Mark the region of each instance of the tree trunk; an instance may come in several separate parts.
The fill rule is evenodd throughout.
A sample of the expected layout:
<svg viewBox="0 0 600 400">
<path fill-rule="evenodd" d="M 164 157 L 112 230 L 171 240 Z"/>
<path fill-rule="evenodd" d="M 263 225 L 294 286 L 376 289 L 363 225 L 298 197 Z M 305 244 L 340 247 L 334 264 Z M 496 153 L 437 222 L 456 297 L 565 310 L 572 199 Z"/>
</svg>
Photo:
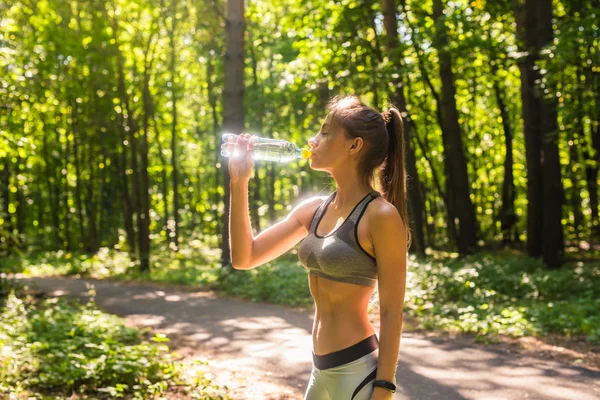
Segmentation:
<svg viewBox="0 0 600 400">
<path fill-rule="evenodd" d="M 10 189 L 9 191 L 11 173 L 9 157 L 3 157 L 3 168 L 0 175 L 0 184 L 2 200 L 2 208 L 0 212 L 0 216 L 3 220 L 0 232 L 4 235 L 6 235 L 6 253 L 11 255 L 13 248 L 13 243 L 11 238 L 13 237 L 13 230 L 12 217 L 9 211 L 10 199 Z"/>
<path fill-rule="evenodd" d="M 86 188 L 87 194 L 86 201 L 87 207 L 86 207 L 89 211 L 88 219 L 87 240 L 88 245 L 85 250 L 88 254 L 92 254 L 96 253 L 99 247 L 97 223 L 98 203 L 95 198 L 94 190 L 94 186 L 92 184 L 92 180 L 87 182 Z M 103 184 L 101 181 L 100 186 L 100 190 L 102 190 Z M 97 178 L 92 175 L 91 178 Z"/>
<path fill-rule="evenodd" d="M 595 126 L 595 131 L 592 127 L 592 141 L 595 151 L 595 175 L 593 174 L 591 176 L 597 176 L 598 170 L 598 166 L 600 163 L 600 107 L 596 107 L 596 111 L 593 118 L 596 122 L 592 125 Z M 596 74 L 595 77 L 595 84 L 596 90 L 595 95 L 596 99 L 595 101 L 596 105 L 600 104 L 600 89 L 598 89 L 600 86 L 600 75 Z M 596 219 L 598 219 L 598 201 L 597 184 L 595 184 L 596 189 L 594 193 L 595 201 L 595 207 L 593 211 L 593 215 L 596 215 Z M 596 232 L 600 231 L 600 225 L 596 225 Z M 592 201 L 592 207 L 594 204 Z"/>
<path fill-rule="evenodd" d="M 562 224 L 562 206 L 564 202 L 564 193 L 561 178 L 561 170 L 559 150 L 558 146 L 559 134 L 556 106 L 557 101 L 554 95 L 548 99 L 544 99 L 541 93 L 539 99 L 542 134 L 542 153 L 541 166 L 543 177 L 543 257 L 544 261 L 549 268 L 559 268 L 562 264 L 564 253 L 564 236 Z M 539 40 L 539 50 L 553 43 L 552 11 L 552 0 L 529 0 L 534 2 L 537 6 L 537 36 Z"/>
<path fill-rule="evenodd" d="M 552 15 L 552 4 L 550 0 L 535 1 L 528 0 L 523 4 L 518 0 L 513 0 L 513 7 L 517 24 L 517 34 L 522 43 L 521 50 L 527 51 L 527 55 L 520 64 L 522 88 L 523 115 L 528 173 L 528 254 L 533 257 L 543 256 L 544 261 L 549 268 L 557 268 L 561 266 L 564 249 L 564 240 L 561 222 L 562 214 L 563 194 L 558 146 L 558 134 L 556 104 L 555 98 L 545 101 L 542 94 L 537 94 L 536 81 L 540 81 L 541 77 L 535 64 L 542 48 L 553 42 Z"/>
<path fill-rule="evenodd" d="M 432 222 L 430 223 L 428 218 L 424 218 L 426 229 L 426 243 L 433 247 L 437 242 L 435 236 L 436 235 L 435 228 L 436 221 L 438 217 L 438 212 L 436 204 L 436 199 L 433 195 L 433 191 L 428 189 L 427 185 L 423 181 L 421 184 L 421 190 L 424 199 L 428 199 L 429 206 L 427 212 L 431 216 Z M 425 206 L 427 209 L 427 202 Z M 452 238 L 447 238 L 450 240 Z"/>
<path fill-rule="evenodd" d="M 170 219 L 168 211 L 169 210 L 168 193 L 167 163 L 163 154 L 163 148 L 160 140 L 158 126 L 155 119 L 154 110 L 153 111 L 152 117 L 155 136 L 155 141 L 158 148 L 158 152 L 161 165 L 161 187 L 163 203 L 163 208 L 164 212 L 162 229 L 164 230 L 166 236 L 167 242 L 169 239 L 169 234 L 170 230 L 168 224 Z"/>
<path fill-rule="evenodd" d="M 411 226 L 413 241 L 411 247 L 413 252 L 419 255 L 425 255 L 424 222 L 422 218 L 423 214 L 424 206 L 420 191 L 420 181 L 416 165 L 416 159 L 412 143 L 413 127 L 410 116 L 407 109 L 407 105 L 405 96 L 402 69 L 403 69 L 402 56 L 397 29 L 396 7 L 395 0 L 383 0 L 384 25 L 386 38 L 386 46 L 392 60 L 399 66 L 398 77 L 394 80 L 396 105 L 403 116 L 406 150 L 406 171 L 408 176 L 406 189 L 408 196 L 408 212 L 409 218 L 413 221 L 405 221 Z"/>
<path fill-rule="evenodd" d="M 244 0 L 228 0 L 227 15 L 225 26 L 225 43 L 226 47 L 224 65 L 223 117 L 223 127 L 225 131 L 240 135 L 244 128 L 244 111 L 243 106 L 244 84 L 244 33 L 245 29 L 244 14 Z M 230 265 L 229 223 L 230 205 L 230 183 L 228 165 L 224 163 L 223 173 L 225 196 L 224 200 L 225 208 L 222 218 L 223 224 L 221 248 L 222 252 L 221 259 L 221 266 Z"/>
<path fill-rule="evenodd" d="M 36 244 L 47 248 L 46 222 L 45 213 L 45 206 L 43 194 L 42 181 L 43 171 L 41 167 L 36 171 L 36 197 L 37 213 L 38 213 L 37 217 L 38 225 L 35 232 L 36 238 Z"/>
<path fill-rule="evenodd" d="M 122 109 L 126 110 L 126 114 L 122 116 L 122 129 L 127 131 L 131 150 L 130 165 L 132 172 L 133 194 L 133 198 L 130 204 L 131 208 L 131 214 L 134 219 L 132 227 L 134 235 L 131 240 L 135 244 L 134 248 L 137 248 L 140 241 L 139 235 L 142 234 L 140 226 L 142 224 L 140 215 L 142 214 L 142 198 L 139 167 L 138 162 L 139 151 L 138 148 L 138 138 L 139 126 L 133 110 L 130 104 L 130 99 L 125 84 L 125 76 L 123 60 L 119 45 L 117 31 L 118 33 L 118 22 L 115 17 L 113 21 L 113 34 L 117 59 L 118 75 L 119 79 L 118 88 Z M 134 227 L 137 227 L 137 236 L 135 236 L 136 231 Z M 135 254 L 139 252 L 134 252 L 134 260 L 136 258 Z M 147 253 L 143 256 L 147 258 Z M 122 132 L 124 137 L 126 133 Z M 141 253 L 139 257 L 142 257 Z"/>
<path fill-rule="evenodd" d="M 598 187 L 597 180 L 600 163 L 600 107 L 596 107 L 596 111 L 591 118 L 594 122 L 591 127 L 592 145 L 595 154 L 593 158 L 594 162 L 586 174 L 590 195 L 590 206 L 592 209 L 592 220 L 596 222 L 592 224 L 592 235 L 597 235 L 600 231 L 598 212 Z M 600 75 L 595 75 L 595 85 L 596 89 L 595 94 L 595 103 L 596 105 L 600 104 L 600 82 Z"/>
<path fill-rule="evenodd" d="M 129 107 L 128 95 L 125 85 L 125 79 L 122 55 L 119 47 L 118 34 L 118 21 L 114 17 L 112 20 L 112 27 L 114 43 L 114 50 L 117 62 L 117 71 L 119 99 L 122 110 L 118 115 L 118 128 L 122 144 L 120 156 L 120 163 L 119 170 L 121 185 L 121 197 L 124 221 L 127 238 L 126 238 L 129 248 L 129 255 L 132 260 L 137 259 L 136 253 L 136 241 L 134 223 L 134 215 L 135 211 L 129 191 L 129 180 L 126 172 L 128 164 L 127 150 L 126 129 L 133 130 L 134 124 L 129 121 L 133 121 L 133 116 Z M 135 189 L 137 189 L 137 171 L 133 168 L 133 179 Z M 131 157 L 135 159 L 137 156 L 133 148 L 134 144 L 132 140 L 130 145 L 132 152 Z M 105 17 L 108 21 L 108 14 L 105 7 L 104 12 Z M 128 117 L 125 117 L 123 111 L 126 111 Z M 137 164 L 132 159 L 132 166 Z M 138 191 L 134 190 L 134 195 Z M 113 9 L 116 8 L 112 3 Z M 133 137 L 133 132 L 130 137 Z"/>
<path fill-rule="evenodd" d="M 127 147 L 124 132 L 122 118 L 117 118 L 121 120 L 118 128 L 122 144 L 121 149 L 117 158 L 120 188 L 122 211 L 126 234 L 127 235 L 126 240 L 129 247 L 128 252 L 131 259 L 136 259 L 136 246 L 133 216 L 133 208 L 129 192 L 129 180 L 126 173 L 127 165 Z"/>
<path fill-rule="evenodd" d="M 58 199 L 55 195 L 54 185 L 56 184 L 55 179 L 54 167 L 51 164 L 48 147 L 48 131 L 44 116 L 41 116 L 42 122 L 43 144 L 42 153 L 44 161 L 44 178 L 48 193 L 49 209 L 52 222 L 52 229 L 56 234 L 51 235 L 54 247 L 54 249 L 60 249 L 62 240 L 60 233 L 58 209 L 59 211 Z"/>
<path fill-rule="evenodd" d="M 140 272 L 146 272 L 150 270 L 150 233 L 149 229 L 150 223 L 149 219 L 150 209 L 149 183 L 148 168 L 149 163 L 148 158 L 148 140 L 149 122 L 152 111 L 151 95 L 149 88 L 150 73 L 153 61 L 153 57 L 151 47 L 154 35 L 154 30 L 150 35 L 146 48 L 144 60 L 144 71 L 143 76 L 144 80 L 143 93 L 143 129 L 141 138 L 140 161 L 141 161 L 140 170 L 141 185 L 140 190 L 140 206 L 138 222 L 139 239 L 138 243 L 140 259 Z"/>
<path fill-rule="evenodd" d="M 260 220 L 258 212 L 258 206 L 260 199 L 260 177 L 259 179 L 260 169 L 263 164 L 261 161 L 257 160 L 254 166 L 254 174 L 253 178 L 254 182 L 251 194 L 251 200 L 249 203 L 250 218 L 252 226 L 256 235 L 257 235 L 261 232 Z M 249 39 L 250 47 L 249 45 L 251 59 L 253 82 L 252 88 L 255 96 L 259 97 L 262 101 L 263 95 L 262 90 L 259 94 L 260 87 L 259 86 L 257 72 L 257 61 L 253 43 L 252 36 Z M 264 106 L 260 105 L 256 111 L 256 130 L 259 135 L 263 135 L 263 120 L 262 122 Z"/>
<path fill-rule="evenodd" d="M 379 65 L 383 62 L 383 57 L 380 44 L 379 42 L 378 29 L 376 22 L 376 18 L 374 14 L 373 5 L 368 1 L 365 8 L 367 20 L 367 26 L 371 28 L 375 34 L 373 39 L 374 43 L 371 54 L 365 52 L 365 64 L 371 72 L 371 91 L 373 94 L 373 104 L 375 108 L 380 108 L 381 106 L 379 94 L 378 90 L 380 86 L 380 79 L 377 67 Z M 394 14 L 395 12 L 395 1 L 392 1 L 394 8 Z M 384 22 L 386 13 L 384 9 Z M 385 0 L 383 6 L 386 7 Z"/>
<path fill-rule="evenodd" d="M 174 244 L 174 250 L 177 251 L 179 246 L 179 202 L 178 181 L 177 140 L 177 123 L 178 119 L 177 108 L 177 98 L 178 94 L 175 81 L 176 77 L 176 69 L 175 65 L 176 55 L 175 39 L 176 23 L 176 2 L 172 0 L 173 9 L 171 15 L 172 26 L 169 30 L 169 38 L 171 47 L 170 70 L 171 79 L 172 109 L 171 145 L 171 157 L 173 196 L 173 220 L 169 237 L 170 241 Z"/>
<path fill-rule="evenodd" d="M 506 244 L 514 241 L 515 228 L 517 219 L 514 203 L 515 205 L 516 192 L 514 183 L 513 158 L 513 146 L 512 142 L 513 136 L 512 130 L 510 125 L 508 111 L 501 93 L 500 85 L 497 76 L 497 60 L 495 58 L 491 60 L 491 68 L 495 97 L 500 112 L 505 140 L 505 146 L 506 150 L 504 164 L 504 178 L 502 186 L 502 206 L 500 215 L 502 242 Z"/>
<path fill-rule="evenodd" d="M 269 206 L 268 210 L 269 214 L 269 220 L 270 224 L 274 224 L 276 222 L 275 205 L 275 192 L 276 170 L 276 165 L 273 163 L 271 163 L 268 168 L 269 180 L 268 188 L 267 201 Z"/>
<path fill-rule="evenodd" d="M 96 93 L 98 89 L 94 83 L 90 87 L 90 97 L 92 104 L 94 115 L 93 120 L 95 133 L 101 148 L 100 155 L 101 159 L 99 169 L 97 176 L 91 176 L 87 183 L 87 202 L 89 206 L 90 213 L 88 217 L 88 237 L 90 248 L 88 249 L 89 253 L 96 253 L 101 245 L 102 225 L 101 227 L 103 208 L 102 204 L 104 195 L 106 172 L 107 167 L 106 162 L 106 153 L 104 145 L 105 136 L 101 129 L 102 125 L 101 118 L 102 114 L 99 110 Z M 97 185 L 97 179 L 99 182 L 99 189 L 96 196 L 93 188 Z M 91 77 L 95 76 L 96 67 L 92 66 L 91 71 Z M 90 154 L 92 154 L 92 148 L 93 144 L 90 144 Z"/>
<path fill-rule="evenodd" d="M 68 132 L 68 129 L 65 129 L 66 135 L 65 150 L 63 159 L 64 161 L 64 168 L 61 169 L 62 190 L 63 198 L 63 202 L 62 206 L 65 212 L 64 215 L 64 219 L 65 243 L 63 244 L 64 248 L 68 251 L 72 250 L 70 227 L 71 214 L 69 204 L 69 199 L 70 189 L 68 183 L 69 160 L 70 154 L 70 144 Z"/>
<path fill-rule="evenodd" d="M 90 235 L 90 227 L 94 224 L 93 220 L 95 216 L 94 192 L 92 182 L 97 182 L 94 174 L 97 163 L 93 156 L 93 140 L 89 139 L 87 141 L 87 152 L 84 140 L 81 151 L 82 156 L 81 163 L 84 166 L 89 165 L 90 167 L 88 179 L 84 182 L 81 183 L 81 188 L 84 216 L 87 220 L 87 229 L 84 229 L 85 239 L 81 239 L 84 244 L 83 251 L 87 254 L 92 254 L 93 241 Z"/>
<path fill-rule="evenodd" d="M 578 144 L 576 144 L 577 136 L 571 131 L 571 138 L 569 146 L 569 162 L 568 166 L 569 178 L 571 181 L 572 186 L 569 195 L 569 201 L 574 218 L 573 225 L 573 233 L 578 244 L 579 242 L 584 224 L 584 218 L 581 206 L 582 202 L 581 193 L 581 189 L 578 184 L 580 180 L 578 176 L 581 164 L 579 158 Z"/>
<path fill-rule="evenodd" d="M 105 144 L 105 135 L 101 135 L 100 138 L 102 157 L 102 161 L 103 167 L 101 173 L 100 183 L 99 198 L 98 202 L 99 206 L 98 228 L 98 233 L 96 236 L 96 245 L 98 249 L 102 245 L 103 237 L 105 234 L 105 225 L 104 227 L 105 219 L 105 207 L 103 206 L 107 197 L 106 195 L 107 179 L 107 171 L 108 167 L 107 162 L 107 152 Z M 97 109 L 97 115 L 99 112 Z"/>
<path fill-rule="evenodd" d="M 220 184 L 220 179 L 223 171 L 221 163 L 220 148 L 220 138 L 219 134 L 220 128 L 220 124 L 217 111 L 217 98 L 214 87 L 213 78 L 215 72 L 213 64 L 212 58 L 207 59 L 207 95 L 211 109 L 211 112 L 213 124 L 213 137 L 215 141 L 214 155 L 215 159 L 215 183 L 214 187 L 217 188 Z M 221 225 L 222 219 L 217 207 L 211 210 L 213 214 L 213 219 L 216 223 L 216 230 L 217 234 L 221 233 Z M 212 204 L 218 205 L 220 201 L 218 192 L 216 189 L 213 193 Z"/>
<path fill-rule="evenodd" d="M 444 146 L 444 160 L 447 167 L 446 193 L 449 197 L 450 207 L 455 210 L 452 214 L 457 216 L 459 224 L 458 231 L 458 250 L 461 255 L 469 254 L 475 251 L 477 243 L 477 231 L 474 207 L 470 197 L 470 188 L 465 157 L 456 107 L 454 77 L 452 70 L 452 60 L 450 52 L 446 49 L 448 42 L 448 38 L 446 34 L 442 0 L 433 0 L 433 16 L 436 23 L 436 33 L 434 37 L 434 45 L 438 51 L 440 74 L 442 85 L 441 104 L 442 122 L 443 126 L 442 135 Z"/>
<path fill-rule="evenodd" d="M 454 208 L 452 199 L 442 189 L 439 177 L 437 176 L 436 169 L 430 157 L 427 156 L 430 152 L 424 141 L 420 140 L 417 134 L 417 125 L 412 121 L 414 137 L 421 148 L 423 156 L 426 158 L 431 167 L 433 182 L 441 197 L 446 209 L 446 223 L 449 242 L 458 246 L 458 233 L 456 223 L 457 216 Z M 442 132 L 446 129 L 443 121 L 441 112 L 442 106 L 440 96 L 433 85 L 423 62 L 417 39 L 414 34 L 415 30 L 410 25 L 407 18 L 406 23 L 409 24 L 411 40 L 416 54 L 418 67 L 422 77 L 429 88 L 436 104 L 436 108 L 435 112 L 436 118 Z M 411 97 L 410 94 L 410 81 L 406 81 L 407 92 L 416 104 L 425 114 L 429 112 L 424 105 L 419 103 L 418 97 Z M 448 168 L 448 163 L 444 162 L 444 170 L 447 180 L 449 175 Z M 402 8 L 406 13 L 406 0 L 401 0 Z"/>
<path fill-rule="evenodd" d="M 593 150 L 593 157 L 588 150 L 588 146 L 584 128 L 583 113 L 580 113 L 577 123 L 577 130 L 579 134 L 579 139 L 583 154 L 587 187 L 589 194 L 590 201 L 591 237 L 598 233 L 599 225 L 598 202 L 598 175 L 600 159 L 600 127 L 597 127 L 595 132 L 592 126 L 591 133 L 591 146 Z M 579 106 L 578 110 L 581 110 L 582 101 L 582 88 L 577 88 L 577 98 Z M 579 81 L 579 72 L 576 76 L 576 80 Z M 600 104 L 598 101 L 596 104 Z"/>
<path fill-rule="evenodd" d="M 527 210 L 527 254 L 532 257 L 539 257 L 542 253 L 543 208 L 541 205 L 543 201 L 541 160 L 541 122 L 540 108 L 535 93 L 535 81 L 539 78 L 539 74 L 534 64 L 538 58 L 536 30 L 536 7 L 533 1 L 527 0 L 524 5 L 521 0 L 513 0 L 513 6 L 517 28 L 517 35 L 520 40 L 520 50 L 528 54 L 519 60 L 519 67 L 521 74 L 521 95 L 527 165 L 527 197 L 528 201 Z"/>
<path fill-rule="evenodd" d="M 83 208 L 81 190 L 81 176 L 79 154 L 78 130 L 76 124 L 78 120 L 77 105 L 73 100 L 71 103 L 71 128 L 73 136 L 73 147 L 75 170 L 75 175 L 76 179 L 75 184 L 75 198 L 77 206 L 78 220 L 80 238 L 77 245 L 79 250 L 87 247 L 86 244 L 84 221 Z"/>
</svg>

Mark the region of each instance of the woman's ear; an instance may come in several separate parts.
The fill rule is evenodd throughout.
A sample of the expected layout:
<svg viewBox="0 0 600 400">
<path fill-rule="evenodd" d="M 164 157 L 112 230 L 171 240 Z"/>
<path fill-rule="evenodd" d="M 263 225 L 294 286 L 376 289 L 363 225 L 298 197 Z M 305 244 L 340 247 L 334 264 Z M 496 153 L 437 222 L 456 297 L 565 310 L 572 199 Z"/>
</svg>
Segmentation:
<svg viewBox="0 0 600 400">
<path fill-rule="evenodd" d="M 363 145 L 363 139 L 359 137 L 356 137 L 350 149 L 351 150 L 351 154 L 355 154 L 359 152 L 361 149 Z"/>
</svg>

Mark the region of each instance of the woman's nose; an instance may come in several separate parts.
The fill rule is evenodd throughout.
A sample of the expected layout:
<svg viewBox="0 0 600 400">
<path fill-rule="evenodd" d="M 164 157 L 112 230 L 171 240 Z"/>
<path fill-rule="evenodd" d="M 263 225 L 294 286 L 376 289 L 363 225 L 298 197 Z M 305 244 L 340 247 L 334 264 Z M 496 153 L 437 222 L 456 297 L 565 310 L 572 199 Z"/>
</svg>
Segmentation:
<svg viewBox="0 0 600 400">
<path fill-rule="evenodd" d="M 316 141 L 313 136 L 313 138 L 309 139 L 308 143 L 310 147 L 315 147 L 317 146 L 317 142 Z"/>
</svg>

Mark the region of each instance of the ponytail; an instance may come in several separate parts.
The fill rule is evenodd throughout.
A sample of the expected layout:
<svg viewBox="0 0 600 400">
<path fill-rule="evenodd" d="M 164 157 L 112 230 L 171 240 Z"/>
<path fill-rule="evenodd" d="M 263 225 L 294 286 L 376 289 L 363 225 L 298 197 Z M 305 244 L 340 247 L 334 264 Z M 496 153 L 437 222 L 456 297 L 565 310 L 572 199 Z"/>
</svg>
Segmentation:
<svg viewBox="0 0 600 400">
<path fill-rule="evenodd" d="M 379 183 L 383 197 L 397 208 L 405 225 L 407 236 L 407 248 L 409 248 L 412 240 L 408 219 L 407 202 L 407 179 L 405 161 L 404 122 L 398 109 L 392 107 L 387 111 L 382 113 L 389 139 L 388 151 L 383 164 L 380 168 Z"/>
<path fill-rule="evenodd" d="M 411 245 L 411 235 L 409 227 L 407 207 L 407 193 L 405 159 L 404 126 L 402 118 L 398 109 L 392 106 L 389 110 L 382 113 L 361 103 L 358 97 L 354 95 L 342 97 L 333 97 L 328 104 L 328 109 L 334 122 L 342 127 L 348 139 L 362 138 L 365 143 L 357 168 L 364 187 L 372 186 L 381 193 L 382 197 L 395 206 L 399 212 L 405 226 L 407 234 L 407 249 Z"/>
</svg>

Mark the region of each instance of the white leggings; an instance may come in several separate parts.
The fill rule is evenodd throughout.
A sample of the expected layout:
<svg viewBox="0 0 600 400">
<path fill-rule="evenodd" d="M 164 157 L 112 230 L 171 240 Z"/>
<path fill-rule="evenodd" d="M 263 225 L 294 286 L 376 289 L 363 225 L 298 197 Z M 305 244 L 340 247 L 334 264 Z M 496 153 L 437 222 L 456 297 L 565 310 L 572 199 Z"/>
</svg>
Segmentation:
<svg viewBox="0 0 600 400">
<path fill-rule="evenodd" d="M 373 382 L 376 378 L 378 357 L 378 350 L 375 350 L 355 360 L 339 365 L 323 369 L 316 366 L 313 361 L 310 379 L 305 393 L 304 400 L 369 400 L 373 391 Z"/>
</svg>

